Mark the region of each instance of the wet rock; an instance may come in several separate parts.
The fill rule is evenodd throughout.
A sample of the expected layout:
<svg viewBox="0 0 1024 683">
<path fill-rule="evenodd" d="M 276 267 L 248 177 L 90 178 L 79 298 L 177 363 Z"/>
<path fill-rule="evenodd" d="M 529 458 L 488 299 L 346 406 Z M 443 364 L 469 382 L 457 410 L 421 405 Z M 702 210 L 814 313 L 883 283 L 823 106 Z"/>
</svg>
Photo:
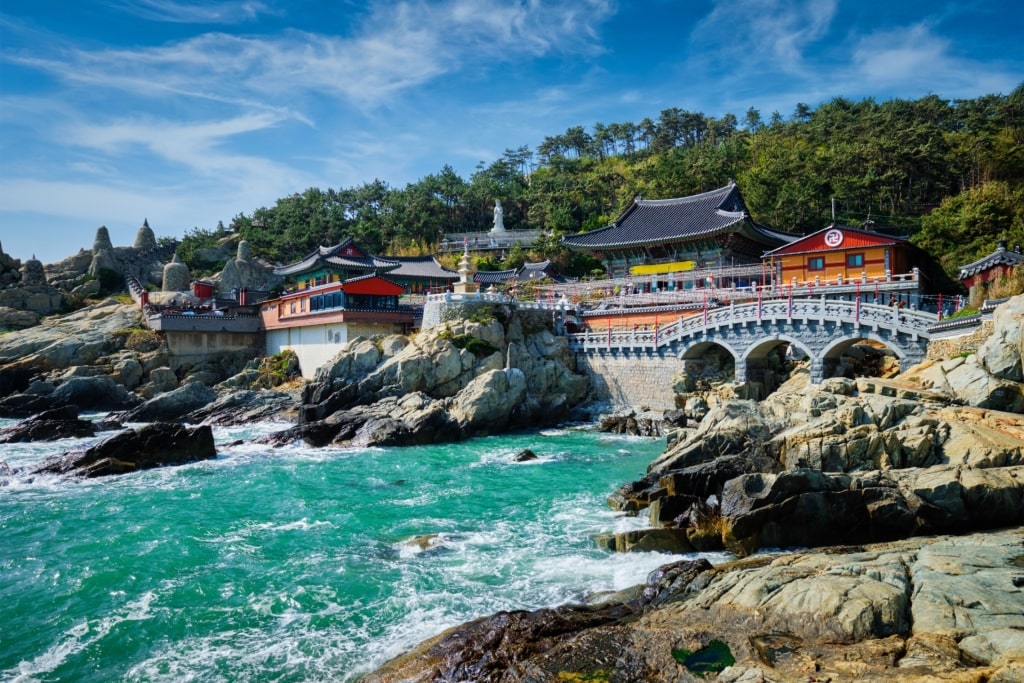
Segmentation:
<svg viewBox="0 0 1024 683">
<path fill-rule="evenodd" d="M 520 451 L 512 456 L 512 460 L 515 462 L 526 462 L 535 460 L 539 457 L 530 449 L 525 449 Z"/>
<path fill-rule="evenodd" d="M 85 448 L 69 451 L 48 461 L 30 473 L 68 474 L 76 476 L 93 477 L 127 473 L 145 469 L 193 462 L 216 457 L 212 429 L 208 426 L 189 427 L 177 424 L 153 423 L 140 428 L 122 431 Z"/>
<path fill-rule="evenodd" d="M 8 443 L 38 441 L 51 441 L 66 438 L 79 438 L 95 436 L 96 426 L 90 421 L 80 419 L 77 407 L 73 406 L 65 406 L 40 413 L 14 425 L 0 430 L 0 443 Z"/>
<path fill-rule="evenodd" d="M 703 560 L 668 564 L 651 573 L 640 597 L 626 590 L 594 612 L 572 606 L 530 613 L 504 612 L 449 629 L 364 677 L 364 683 L 471 680 L 481 683 L 577 680 L 632 681 L 692 681 L 717 672 L 713 680 L 734 682 L 897 681 L 904 683 L 1018 681 L 1022 672 L 1021 637 L 1024 627 L 1021 589 L 1013 584 L 1024 556 L 1024 528 L 990 533 L 913 539 L 886 544 L 758 557 L 713 567 Z"/>
</svg>

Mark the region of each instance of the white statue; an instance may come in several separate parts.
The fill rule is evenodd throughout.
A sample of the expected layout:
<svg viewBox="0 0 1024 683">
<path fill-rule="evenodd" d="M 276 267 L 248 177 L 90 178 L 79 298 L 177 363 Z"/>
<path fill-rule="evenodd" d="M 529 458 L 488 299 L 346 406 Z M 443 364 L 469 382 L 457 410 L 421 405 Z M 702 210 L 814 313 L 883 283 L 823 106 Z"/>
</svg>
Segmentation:
<svg viewBox="0 0 1024 683">
<path fill-rule="evenodd" d="M 500 199 L 496 199 L 495 203 L 493 225 L 492 232 L 504 232 L 505 228 L 503 224 L 503 208 Z"/>
</svg>

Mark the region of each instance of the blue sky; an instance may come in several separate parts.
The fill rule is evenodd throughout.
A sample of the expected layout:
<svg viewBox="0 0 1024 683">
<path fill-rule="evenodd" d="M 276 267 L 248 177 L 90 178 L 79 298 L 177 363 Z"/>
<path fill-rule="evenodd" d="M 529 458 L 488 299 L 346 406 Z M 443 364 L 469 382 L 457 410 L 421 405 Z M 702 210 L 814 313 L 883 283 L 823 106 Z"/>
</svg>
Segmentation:
<svg viewBox="0 0 1024 683">
<path fill-rule="evenodd" d="M 130 245 L 144 218 L 159 236 L 180 236 L 194 227 L 210 228 L 309 187 L 344 188 L 379 179 L 399 188 L 450 165 L 467 180 L 480 162 L 491 163 L 508 148 L 536 145 L 572 126 L 656 119 L 663 108 L 676 107 L 718 116 L 732 111 L 741 121 L 748 107 L 789 116 L 799 101 L 814 106 L 833 97 L 916 98 L 933 93 L 950 100 L 1012 91 L 1024 78 L 1024 2 L 919 0 L 518 0 L 305 1 L 301 0 L 76 0 L 72 2 L 5 0 L 0 8 L 0 243 L 11 256 L 52 262 L 91 246 L 97 226 L 107 225 L 115 245 Z"/>
</svg>

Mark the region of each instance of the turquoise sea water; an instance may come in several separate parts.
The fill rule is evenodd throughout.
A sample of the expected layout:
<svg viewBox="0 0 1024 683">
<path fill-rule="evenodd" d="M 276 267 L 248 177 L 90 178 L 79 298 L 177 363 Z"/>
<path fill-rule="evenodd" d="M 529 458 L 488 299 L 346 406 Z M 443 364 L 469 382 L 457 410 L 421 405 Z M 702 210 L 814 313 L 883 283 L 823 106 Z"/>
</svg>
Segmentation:
<svg viewBox="0 0 1024 683">
<path fill-rule="evenodd" d="M 662 440 L 615 437 L 577 428 L 489 438 L 442 446 L 358 450 L 257 447 L 231 444 L 281 427 L 263 424 L 216 431 L 219 457 L 213 461 L 88 481 L 51 477 L 13 477 L 0 492 L 0 681 L 350 681 L 445 628 L 501 610 L 543 608 L 574 601 L 593 591 L 622 589 L 641 582 L 652 569 L 679 557 L 648 553 L 622 555 L 596 549 L 593 534 L 644 527 L 644 520 L 619 516 L 607 508 L 604 498 L 622 483 L 638 478 L 664 445 Z M 30 465 L 77 442 L 1 446 L 0 458 L 14 468 Z M 527 447 L 541 456 L 534 462 L 514 463 L 511 456 Z M 409 539 L 436 533 L 421 546 Z"/>
</svg>

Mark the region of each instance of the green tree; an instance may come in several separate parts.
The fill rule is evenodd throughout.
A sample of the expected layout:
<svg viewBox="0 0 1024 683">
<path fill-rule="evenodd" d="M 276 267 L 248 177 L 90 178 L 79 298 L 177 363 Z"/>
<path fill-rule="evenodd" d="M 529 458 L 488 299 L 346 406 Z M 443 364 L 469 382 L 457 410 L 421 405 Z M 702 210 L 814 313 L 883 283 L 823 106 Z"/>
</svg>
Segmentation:
<svg viewBox="0 0 1024 683">
<path fill-rule="evenodd" d="M 998 240 L 1006 240 L 1009 246 L 1024 244 L 1024 187 L 1011 188 L 1009 184 L 1001 181 L 994 181 L 948 198 L 936 209 L 922 220 L 922 229 L 911 241 L 937 258 L 947 274 L 954 278 L 960 267 L 976 260 L 995 250 Z"/>
</svg>

